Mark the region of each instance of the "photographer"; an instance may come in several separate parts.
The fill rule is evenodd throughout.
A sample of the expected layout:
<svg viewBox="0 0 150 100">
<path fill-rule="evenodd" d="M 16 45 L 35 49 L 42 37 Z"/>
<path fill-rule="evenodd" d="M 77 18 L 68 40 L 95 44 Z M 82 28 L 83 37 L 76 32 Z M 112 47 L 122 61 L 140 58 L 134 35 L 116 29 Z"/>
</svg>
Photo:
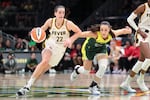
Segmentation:
<svg viewBox="0 0 150 100">
<path fill-rule="evenodd" d="M 15 59 L 15 56 L 13 52 L 9 52 L 9 53 L 7 57 L 6 63 L 4 65 L 5 73 L 12 73 L 16 73 L 16 68 L 17 70 L 16 66 L 17 68 L 17 63 Z M 6 71 L 7 71 L 8 72 L 6 72 Z"/>
</svg>

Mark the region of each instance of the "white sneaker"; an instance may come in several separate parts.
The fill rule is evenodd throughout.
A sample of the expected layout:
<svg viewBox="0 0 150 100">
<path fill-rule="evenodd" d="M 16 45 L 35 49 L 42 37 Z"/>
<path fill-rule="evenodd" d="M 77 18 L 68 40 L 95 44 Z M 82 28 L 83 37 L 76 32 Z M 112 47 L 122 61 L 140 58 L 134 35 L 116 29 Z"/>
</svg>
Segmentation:
<svg viewBox="0 0 150 100">
<path fill-rule="evenodd" d="M 78 74 L 77 75 L 76 69 L 80 67 L 80 65 L 76 65 L 72 73 L 71 72 L 70 80 L 73 81 L 77 78 Z"/>
<path fill-rule="evenodd" d="M 18 96 L 22 96 L 26 95 L 27 91 L 28 93 L 30 89 L 28 87 L 24 87 L 20 89 L 16 94 Z"/>
<path fill-rule="evenodd" d="M 135 93 L 136 91 L 136 90 L 131 88 L 130 85 L 124 82 L 120 85 L 120 89 L 121 88 L 131 93 Z"/>
<path fill-rule="evenodd" d="M 89 93 L 93 94 L 94 95 L 100 95 L 101 94 L 98 87 L 96 86 L 92 87 L 89 87 Z"/>
<path fill-rule="evenodd" d="M 137 78 L 137 83 L 139 87 L 141 90 L 142 91 L 144 92 L 149 90 L 147 86 L 146 86 L 143 78 L 142 80 L 139 78 Z"/>
</svg>

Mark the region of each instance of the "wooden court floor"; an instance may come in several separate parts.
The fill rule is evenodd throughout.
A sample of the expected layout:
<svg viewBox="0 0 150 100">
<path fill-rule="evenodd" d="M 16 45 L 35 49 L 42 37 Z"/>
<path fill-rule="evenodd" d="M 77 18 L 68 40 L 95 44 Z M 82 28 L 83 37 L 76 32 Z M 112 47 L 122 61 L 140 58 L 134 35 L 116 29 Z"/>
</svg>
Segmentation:
<svg viewBox="0 0 150 100">
<path fill-rule="evenodd" d="M 125 74 L 105 74 L 105 75 L 102 82 L 101 95 L 91 95 L 88 91 L 88 87 L 90 83 L 92 80 L 92 75 L 87 76 L 83 75 L 80 75 L 77 80 L 76 80 L 73 82 L 70 81 L 69 76 L 70 78 L 70 73 L 64 74 L 60 73 L 62 74 L 46 74 L 41 77 L 40 78 L 34 85 L 32 88 L 31 92 L 28 93 L 26 97 L 16 97 L 15 93 L 16 93 L 18 89 L 22 87 L 26 83 L 29 78 L 31 74 L 0 74 L 0 100 L 150 100 L 150 91 L 144 93 L 140 91 L 138 87 L 136 81 L 136 77 L 133 82 L 132 80 L 131 86 L 137 90 L 139 92 L 135 93 L 129 93 L 119 88 L 119 86 L 124 79 L 125 79 L 127 75 Z M 145 79 L 146 84 L 150 89 L 150 76 L 146 74 Z"/>
</svg>

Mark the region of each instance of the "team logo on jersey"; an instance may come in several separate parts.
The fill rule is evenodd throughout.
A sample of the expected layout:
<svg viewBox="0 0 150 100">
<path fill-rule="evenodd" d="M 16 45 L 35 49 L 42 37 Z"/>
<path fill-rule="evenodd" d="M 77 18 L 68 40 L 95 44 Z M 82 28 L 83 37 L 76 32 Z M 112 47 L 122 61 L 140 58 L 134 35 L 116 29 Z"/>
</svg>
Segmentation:
<svg viewBox="0 0 150 100">
<path fill-rule="evenodd" d="M 95 43 L 95 45 L 93 46 L 97 47 L 101 47 L 103 45 L 99 43 Z"/>
</svg>

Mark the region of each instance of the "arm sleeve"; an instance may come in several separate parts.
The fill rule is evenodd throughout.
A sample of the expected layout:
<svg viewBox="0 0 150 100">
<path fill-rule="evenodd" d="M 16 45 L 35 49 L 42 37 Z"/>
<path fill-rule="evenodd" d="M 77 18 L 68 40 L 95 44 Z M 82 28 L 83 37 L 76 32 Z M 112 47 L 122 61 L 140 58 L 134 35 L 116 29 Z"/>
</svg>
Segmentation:
<svg viewBox="0 0 150 100">
<path fill-rule="evenodd" d="M 137 31 L 138 30 L 138 26 L 136 25 L 135 21 L 134 21 L 137 16 L 137 14 L 135 14 L 134 12 L 132 13 L 131 14 L 127 19 L 128 24 L 129 23 L 131 27 Z"/>
</svg>

